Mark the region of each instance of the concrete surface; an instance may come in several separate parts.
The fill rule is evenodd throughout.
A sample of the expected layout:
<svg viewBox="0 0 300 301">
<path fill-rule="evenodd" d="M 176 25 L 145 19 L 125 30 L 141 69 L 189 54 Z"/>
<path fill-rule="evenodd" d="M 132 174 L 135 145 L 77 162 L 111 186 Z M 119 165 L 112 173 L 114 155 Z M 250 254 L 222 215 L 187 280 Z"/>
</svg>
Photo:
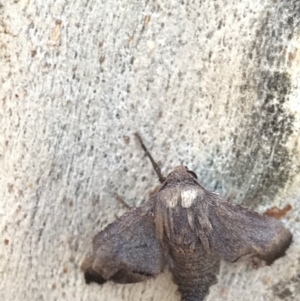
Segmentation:
<svg viewBox="0 0 300 301">
<path fill-rule="evenodd" d="M 92 235 L 126 211 L 112 196 L 116 192 L 134 207 L 146 201 L 149 191 L 158 184 L 154 173 L 132 133 L 138 131 L 165 173 L 181 162 L 195 171 L 203 185 L 237 202 L 255 208 L 261 212 L 273 206 L 283 207 L 289 203 L 293 208 L 282 220 L 294 235 L 294 241 L 286 256 L 269 267 L 253 270 L 243 264 L 223 264 L 218 283 L 211 290 L 208 301 L 259 301 L 300 300 L 300 209 L 299 194 L 300 60 L 300 1 L 219 0 L 179 1 L 31 0 L 2 0 L 0 6 L 0 127 L 0 276 L 0 300 L 85 300 L 96 301 L 180 300 L 169 274 L 163 274 L 152 281 L 127 286 L 107 284 L 102 287 L 85 285 L 80 268 L 84 256 L 90 250 Z"/>
</svg>

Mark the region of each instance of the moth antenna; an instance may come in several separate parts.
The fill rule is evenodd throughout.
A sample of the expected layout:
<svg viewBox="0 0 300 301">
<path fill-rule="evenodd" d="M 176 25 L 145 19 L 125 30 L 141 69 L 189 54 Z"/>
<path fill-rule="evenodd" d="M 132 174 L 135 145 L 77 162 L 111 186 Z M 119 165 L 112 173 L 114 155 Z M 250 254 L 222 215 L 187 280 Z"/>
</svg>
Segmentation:
<svg viewBox="0 0 300 301">
<path fill-rule="evenodd" d="M 125 202 L 119 195 L 115 193 L 114 196 L 117 201 L 121 203 L 124 207 L 128 209 L 132 209 L 134 207 L 132 207 Z"/>
<path fill-rule="evenodd" d="M 148 158 L 149 158 L 156 173 L 159 179 L 160 183 L 162 183 L 164 182 L 166 178 L 162 175 L 161 170 L 159 166 L 154 160 L 150 153 L 144 144 L 142 139 L 138 133 L 135 133 L 135 135 L 139 141 Z"/>
</svg>

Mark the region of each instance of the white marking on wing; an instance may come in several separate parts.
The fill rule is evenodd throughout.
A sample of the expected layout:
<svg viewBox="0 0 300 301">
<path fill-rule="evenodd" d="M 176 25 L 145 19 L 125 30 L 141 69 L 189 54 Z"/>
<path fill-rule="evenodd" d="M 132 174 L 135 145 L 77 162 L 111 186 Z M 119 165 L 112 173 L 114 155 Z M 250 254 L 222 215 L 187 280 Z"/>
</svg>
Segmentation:
<svg viewBox="0 0 300 301">
<path fill-rule="evenodd" d="M 189 189 L 191 190 L 183 190 L 181 193 L 181 204 L 183 208 L 189 208 L 193 203 L 197 196 L 198 192 L 198 191 L 194 189 Z"/>
<path fill-rule="evenodd" d="M 173 207 L 177 206 L 179 198 L 179 194 L 178 191 L 174 191 L 174 192 L 170 194 L 168 200 L 167 199 L 167 204 L 169 208 L 173 208 Z"/>
</svg>

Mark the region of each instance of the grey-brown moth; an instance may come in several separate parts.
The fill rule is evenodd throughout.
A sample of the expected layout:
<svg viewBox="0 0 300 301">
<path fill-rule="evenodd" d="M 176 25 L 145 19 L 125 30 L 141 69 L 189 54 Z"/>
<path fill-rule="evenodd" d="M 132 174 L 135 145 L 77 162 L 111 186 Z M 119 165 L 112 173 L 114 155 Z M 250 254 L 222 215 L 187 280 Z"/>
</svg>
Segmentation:
<svg viewBox="0 0 300 301">
<path fill-rule="evenodd" d="M 143 281 L 154 277 L 160 273 L 167 267 L 173 275 L 173 280 L 177 284 L 182 301 L 202 301 L 208 293 L 210 286 L 216 282 L 221 259 L 230 262 L 235 262 L 240 259 L 248 259 L 256 267 L 272 264 L 274 260 L 284 255 L 292 240 L 292 235 L 281 222 L 224 200 L 218 195 L 207 190 L 198 182 L 195 173 L 182 166 L 177 166 L 165 179 L 161 174 L 160 170 L 143 143 L 139 135 L 136 135 L 150 160 L 159 178 L 161 185 L 154 195 L 145 203 L 139 207 L 130 210 L 111 224 L 94 236 L 93 243 L 93 254 L 85 260 L 84 271 L 86 283 L 94 282 L 101 284 L 110 281 L 123 284 Z"/>
</svg>

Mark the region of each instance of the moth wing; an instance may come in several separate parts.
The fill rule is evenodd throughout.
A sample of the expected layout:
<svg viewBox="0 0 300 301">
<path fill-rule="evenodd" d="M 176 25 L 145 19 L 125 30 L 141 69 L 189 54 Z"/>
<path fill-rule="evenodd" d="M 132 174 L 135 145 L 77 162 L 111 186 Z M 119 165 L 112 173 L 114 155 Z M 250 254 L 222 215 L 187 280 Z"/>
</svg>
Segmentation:
<svg viewBox="0 0 300 301">
<path fill-rule="evenodd" d="M 105 283 L 106 281 L 102 276 L 102 275 L 93 269 L 94 255 L 88 255 L 83 262 L 81 267 L 84 272 L 85 281 L 88 285 L 89 284 L 93 282 L 97 283 L 100 285 Z"/>
<path fill-rule="evenodd" d="M 93 240 L 93 254 L 90 266 L 85 268 L 85 277 L 90 279 L 93 273 L 97 275 L 97 279 L 93 282 L 103 282 L 110 280 L 119 283 L 127 283 L 140 282 L 156 275 L 162 271 L 163 265 L 163 255 L 160 244 L 156 236 L 155 228 L 151 204 L 147 203 L 145 205 L 131 210 L 122 216 L 117 220 L 98 233 Z"/>
<path fill-rule="evenodd" d="M 215 194 L 211 193 L 207 193 L 205 197 L 198 202 L 198 212 L 201 211 L 198 215 L 198 219 L 200 226 L 200 230 L 202 237 L 206 237 L 213 250 L 217 252 L 222 259 L 230 262 L 234 262 L 243 257 L 251 257 L 253 263 L 258 265 L 262 263 L 270 264 L 278 258 L 284 255 L 285 251 L 289 246 L 292 240 L 292 234 L 285 228 L 281 222 L 269 217 L 261 215 L 253 211 L 247 209 L 239 205 L 236 205 L 222 199 Z M 199 220 L 199 216 L 202 217 L 203 220 Z"/>
</svg>

